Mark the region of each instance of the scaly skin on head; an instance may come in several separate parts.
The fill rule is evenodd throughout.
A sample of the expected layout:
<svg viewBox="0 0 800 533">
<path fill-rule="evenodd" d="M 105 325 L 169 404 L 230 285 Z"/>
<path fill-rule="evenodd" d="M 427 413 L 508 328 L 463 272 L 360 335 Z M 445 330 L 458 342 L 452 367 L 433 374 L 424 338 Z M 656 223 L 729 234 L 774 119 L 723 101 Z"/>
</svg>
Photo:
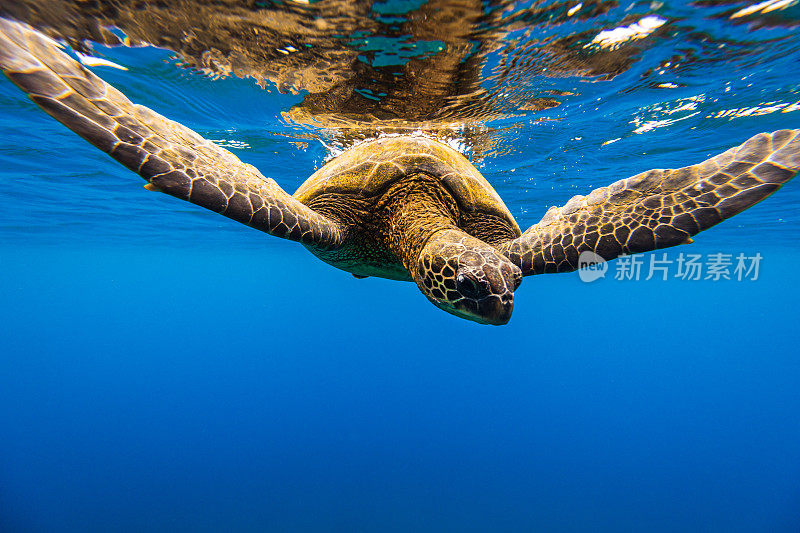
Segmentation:
<svg viewBox="0 0 800 533">
<path fill-rule="evenodd" d="M 454 201 L 437 183 L 421 175 L 404 182 L 403 191 L 394 191 L 392 196 L 395 200 L 386 206 L 388 223 L 387 231 L 389 248 L 396 254 L 426 297 L 438 307 L 454 315 L 481 323 L 499 325 L 507 323 L 513 310 L 514 292 L 522 280 L 521 270 L 489 244 L 471 236 L 456 226 L 458 211 Z"/>
<path fill-rule="evenodd" d="M 507 324 L 513 310 L 514 294 L 522 279 L 522 271 L 492 247 L 460 230 L 447 229 L 435 233 L 424 246 L 417 260 L 412 276 L 423 293 L 438 307 L 454 315 L 481 323 L 499 325 Z"/>
</svg>

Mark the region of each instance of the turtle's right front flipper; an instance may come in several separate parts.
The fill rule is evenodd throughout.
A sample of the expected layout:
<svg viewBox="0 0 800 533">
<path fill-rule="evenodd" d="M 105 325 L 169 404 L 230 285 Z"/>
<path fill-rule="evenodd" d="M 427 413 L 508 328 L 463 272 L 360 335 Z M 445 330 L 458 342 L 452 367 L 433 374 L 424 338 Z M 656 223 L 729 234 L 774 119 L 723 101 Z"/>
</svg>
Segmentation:
<svg viewBox="0 0 800 533">
<path fill-rule="evenodd" d="M 800 170 L 800 130 L 782 130 L 769 134 L 763 133 L 753 137 L 741 145 L 696 165 L 675 169 L 654 169 L 593 191 L 587 196 L 574 197 L 564 206 L 551 208 L 540 222 L 532 226 L 521 236 L 501 245 L 500 250 L 522 269 L 524 275 L 573 271 L 579 268 L 580 253 L 593 252 L 608 261 L 622 255 L 649 251 L 691 242 L 691 237 L 752 206 L 777 190 Z"/>
<path fill-rule="evenodd" d="M 196 204 L 273 235 L 325 248 L 335 248 L 343 241 L 343 230 L 339 225 L 303 205 L 280 188 L 274 180 L 266 178 L 253 166 L 242 162 L 235 155 L 207 140 L 188 128 L 166 118 L 143 106 L 131 103 L 125 96 L 61 51 L 55 42 L 23 23 L 0 18 L 0 69 L 44 110 L 79 135 L 146 179 L 148 189 L 161 191 Z"/>
</svg>

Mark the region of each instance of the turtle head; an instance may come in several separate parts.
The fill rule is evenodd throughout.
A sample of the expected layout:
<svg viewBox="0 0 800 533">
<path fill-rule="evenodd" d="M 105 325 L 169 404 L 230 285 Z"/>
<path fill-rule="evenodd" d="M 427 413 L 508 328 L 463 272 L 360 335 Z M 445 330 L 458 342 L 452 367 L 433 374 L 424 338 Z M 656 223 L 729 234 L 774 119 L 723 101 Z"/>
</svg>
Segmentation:
<svg viewBox="0 0 800 533">
<path fill-rule="evenodd" d="M 437 233 L 424 245 L 412 274 L 421 291 L 438 307 L 454 315 L 481 323 L 497 325 L 507 324 L 513 309 L 514 292 L 521 282 L 522 274 L 521 269 L 489 245 L 460 231 L 454 230 L 445 230 Z"/>
</svg>

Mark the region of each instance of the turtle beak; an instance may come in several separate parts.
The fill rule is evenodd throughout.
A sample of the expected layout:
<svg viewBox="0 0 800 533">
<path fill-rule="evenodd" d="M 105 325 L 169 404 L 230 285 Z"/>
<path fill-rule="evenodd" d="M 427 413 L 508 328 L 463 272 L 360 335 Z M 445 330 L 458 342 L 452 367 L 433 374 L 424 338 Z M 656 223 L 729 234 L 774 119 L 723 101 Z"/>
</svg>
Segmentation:
<svg viewBox="0 0 800 533">
<path fill-rule="evenodd" d="M 492 295 L 478 302 L 479 321 L 493 325 L 504 325 L 508 323 L 513 312 L 514 298 L 514 294 L 509 292 L 500 296 Z"/>
<path fill-rule="evenodd" d="M 513 309 L 513 293 L 509 293 L 502 296 L 492 295 L 477 301 L 473 300 L 468 308 L 460 308 L 454 307 L 448 303 L 429 298 L 432 303 L 441 309 L 458 317 L 482 324 L 491 325 L 504 325 L 509 322 Z"/>
</svg>

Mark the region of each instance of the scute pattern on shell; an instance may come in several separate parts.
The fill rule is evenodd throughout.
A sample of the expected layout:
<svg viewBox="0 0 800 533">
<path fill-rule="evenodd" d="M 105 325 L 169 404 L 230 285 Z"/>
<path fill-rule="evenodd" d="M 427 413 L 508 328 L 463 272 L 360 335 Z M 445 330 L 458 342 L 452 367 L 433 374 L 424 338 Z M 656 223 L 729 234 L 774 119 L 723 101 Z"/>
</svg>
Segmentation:
<svg viewBox="0 0 800 533">
<path fill-rule="evenodd" d="M 741 145 L 696 165 L 673 170 L 650 170 L 593 191 L 587 196 L 575 196 L 562 207 L 551 207 L 540 222 L 531 227 L 520 237 L 502 246 L 501 251 L 523 270 L 524 275 L 572 271 L 578 268 L 580 252 L 592 251 L 608 261 L 621 255 L 648 251 L 690 242 L 690 237 L 748 208 L 774 192 L 800 170 L 800 130 L 781 130 L 770 134 L 758 134 Z"/>
<path fill-rule="evenodd" d="M 60 122 L 147 180 L 152 188 L 191 202 L 273 235 L 326 248 L 338 247 L 345 237 L 340 227 L 297 201 L 280 188 L 274 180 L 266 178 L 254 167 L 239 160 L 235 155 L 207 140 L 188 128 L 166 118 L 144 106 L 134 104 L 121 93 L 62 52 L 55 42 L 22 23 L 0 19 L 0 66 L 9 79 L 29 94 L 32 100 Z"/>
<path fill-rule="evenodd" d="M 439 179 L 464 211 L 494 214 L 508 221 L 512 228 L 518 228 L 517 224 L 500 197 L 476 168 L 469 162 L 465 156 L 452 148 L 430 138 L 418 136 L 398 136 L 381 138 L 355 146 L 327 163 L 304 182 L 293 195 L 306 206 L 318 196 L 328 193 L 348 194 L 369 198 L 378 196 L 387 190 L 391 185 L 405 176 L 417 173 L 424 173 Z"/>
</svg>

